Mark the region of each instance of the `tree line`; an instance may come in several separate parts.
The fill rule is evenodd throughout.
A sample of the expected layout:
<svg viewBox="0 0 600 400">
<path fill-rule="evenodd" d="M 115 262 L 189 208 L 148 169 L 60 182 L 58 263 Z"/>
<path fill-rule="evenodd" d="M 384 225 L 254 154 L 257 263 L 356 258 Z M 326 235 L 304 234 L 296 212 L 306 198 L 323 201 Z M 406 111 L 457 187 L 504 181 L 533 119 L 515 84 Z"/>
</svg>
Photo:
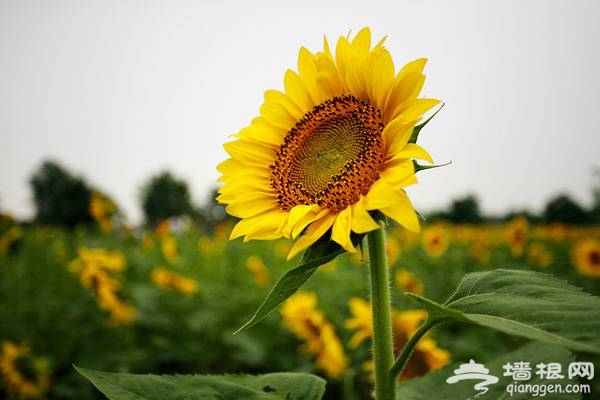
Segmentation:
<svg viewBox="0 0 600 400">
<path fill-rule="evenodd" d="M 48 160 L 43 162 L 29 179 L 35 210 L 34 223 L 61 226 L 69 228 L 94 222 L 90 214 L 90 202 L 93 192 L 101 192 L 92 186 L 81 176 L 75 175 L 57 162 Z M 188 184 L 182 179 L 175 176 L 167 170 L 152 176 L 139 188 L 139 202 L 144 218 L 145 224 L 153 226 L 165 219 L 173 217 L 188 217 L 202 225 L 208 226 L 213 225 L 227 218 L 224 208 L 215 201 L 217 189 L 213 189 L 204 204 L 197 206 L 192 200 Z M 452 200 L 447 209 L 426 214 L 427 221 L 444 220 L 456 223 L 476 223 L 495 222 L 507 220 L 517 215 L 525 215 L 531 222 L 544 223 L 590 224 L 600 224 L 600 185 L 593 189 L 593 205 L 589 208 L 584 207 L 568 194 L 561 194 L 554 197 L 546 203 L 541 213 L 534 213 L 528 210 L 513 211 L 499 216 L 484 215 L 481 211 L 478 198 L 474 195 L 468 195 Z M 111 198 L 104 193 L 105 198 Z"/>
</svg>

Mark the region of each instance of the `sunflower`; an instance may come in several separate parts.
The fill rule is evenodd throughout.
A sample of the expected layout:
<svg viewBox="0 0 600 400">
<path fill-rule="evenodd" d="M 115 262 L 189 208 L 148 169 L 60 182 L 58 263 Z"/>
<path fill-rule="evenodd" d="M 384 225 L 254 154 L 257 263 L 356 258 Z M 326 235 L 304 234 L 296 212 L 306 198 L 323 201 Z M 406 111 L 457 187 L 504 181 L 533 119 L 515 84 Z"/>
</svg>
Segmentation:
<svg viewBox="0 0 600 400">
<path fill-rule="evenodd" d="M 267 286 L 270 280 L 270 275 L 268 270 L 266 266 L 260 257 L 255 255 L 252 255 L 246 259 L 246 266 L 251 272 L 253 274 L 256 285 L 260 288 L 263 288 Z"/>
<path fill-rule="evenodd" d="M 3 341 L 0 356 L 0 376 L 8 391 L 16 394 L 21 398 L 38 398 L 43 396 L 47 391 L 49 387 L 49 382 L 48 369 L 46 363 L 43 359 L 33 358 L 31 354 L 30 347 L 27 343 L 16 344 L 9 341 Z"/>
<path fill-rule="evenodd" d="M 600 278 L 600 241 L 590 238 L 579 241 L 575 244 L 572 250 L 572 257 L 573 263 L 578 271 L 583 275 L 592 278 Z"/>
<path fill-rule="evenodd" d="M 424 291 L 423 285 L 421 281 L 411 272 L 405 269 L 401 269 L 396 272 L 395 277 L 395 281 L 398 288 L 403 292 L 408 292 L 413 293 L 419 295 L 423 295 Z"/>
<path fill-rule="evenodd" d="M 528 220 L 523 217 L 516 217 L 509 221 L 505 230 L 506 239 L 511 251 L 512 255 L 516 257 L 519 257 L 523 255 L 528 239 L 529 227 Z"/>
<path fill-rule="evenodd" d="M 245 241 L 255 239 L 271 240 L 283 237 L 297 239 L 288 255 L 288 259 L 310 246 L 329 231 L 331 239 L 347 251 L 354 252 L 355 248 L 350 238 L 351 232 L 361 234 L 377 229 L 378 225 L 368 212 L 378 210 L 409 230 L 419 231 L 419 224 L 416 213 L 403 188 L 416 182 L 413 158 L 432 162 L 430 155 L 410 139 L 416 124 L 425 113 L 438 104 L 438 100 L 417 98 L 425 80 L 422 72 L 427 60 L 419 59 L 409 63 L 396 73 L 393 61 L 382 39 L 372 48 L 370 30 L 364 27 L 353 39 L 340 37 L 333 53 L 325 38 L 323 50 L 314 54 L 305 48 L 299 49 L 298 72 L 288 70 L 284 77 L 284 91 L 268 90 L 258 116 L 249 125 L 238 132 L 235 140 L 224 145 L 230 157 L 218 166 L 223 185 L 219 191 L 218 201 L 227 205 L 226 212 L 240 219 L 231 234 L 231 240 L 243 236 Z"/>
<path fill-rule="evenodd" d="M 408 379 L 423 375 L 429 371 L 441 368 L 450 361 L 450 352 L 437 346 L 437 342 L 427 334 L 417 344 L 415 352 L 408 363 L 404 372 L 400 379 Z M 358 298 L 352 298 L 349 304 L 353 318 L 346 321 L 346 329 L 356 330 L 350 342 L 350 347 L 354 349 L 366 339 L 372 337 L 372 331 L 370 327 L 372 322 L 372 314 L 370 306 L 365 300 Z M 394 346 L 397 352 L 405 346 L 409 339 L 418 329 L 422 321 L 428 317 L 424 310 L 408 310 L 400 312 L 394 312 L 392 323 L 393 324 Z M 374 367 L 373 360 L 363 363 L 363 367 L 367 372 L 372 373 Z"/>
<path fill-rule="evenodd" d="M 315 292 L 304 292 L 300 291 L 288 298 L 281 308 L 281 314 L 283 318 L 283 324 L 299 338 L 305 340 L 304 352 L 316 356 L 316 365 L 331 378 L 338 378 L 347 367 L 348 361 L 345 355 L 343 346 L 337 335 L 333 326 L 326 318 L 323 313 L 316 308 L 317 298 Z"/>
<path fill-rule="evenodd" d="M 185 295 L 192 295 L 198 292 L 199 288 L 198 282 L 193 279 L 169 270 L 161 266 L 156 266 L 151 274 L 151 280 L 158 287 L 166 289 L 173 289 Z"/>
<path fill-rule="evenodd" d="M 438 224 L 428 227 L 423 233 L 421 239 L 421 244 L 427 255 L 433 258 L 438 258 L 442 256 L 446 251 L 449 245 L 449 237 L 447 230 L 443 226 Z"/>
</svg>

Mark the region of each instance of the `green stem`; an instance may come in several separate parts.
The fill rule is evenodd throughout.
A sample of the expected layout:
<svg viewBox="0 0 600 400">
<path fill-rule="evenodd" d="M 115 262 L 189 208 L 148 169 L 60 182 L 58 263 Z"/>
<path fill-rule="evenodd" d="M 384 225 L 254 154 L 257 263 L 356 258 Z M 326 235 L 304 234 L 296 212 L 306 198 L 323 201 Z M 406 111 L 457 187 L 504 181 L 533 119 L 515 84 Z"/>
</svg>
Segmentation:
<svg viewBox="0 0 600 400">
<path fill-rule="evenodd" d="M 411 337 L 404 347 L 400 355 L 391 368 L 389 378 L 395 382 L 402 373 L 416 346 L 420 339 L 434 326 L 445 321 L 442 319 L 438 319 L 430 322 L 428 321 L 419 327 L 418 329 Z"/>
<path fill-rule="evenodd" d="M 375 371 L 375 391 L 377 400 L 395 400 L 395 380 L 391 378 L 390 371 L 394 360 L 391 315 L 391 303 L 389 273 L 387 262 L 385 234 L 385 221 L 378 219 L 379 229 L 370 232 L 367 236 L 369 256 L 371 301 L 373 317 L 373 352 Z"/>
</svg>

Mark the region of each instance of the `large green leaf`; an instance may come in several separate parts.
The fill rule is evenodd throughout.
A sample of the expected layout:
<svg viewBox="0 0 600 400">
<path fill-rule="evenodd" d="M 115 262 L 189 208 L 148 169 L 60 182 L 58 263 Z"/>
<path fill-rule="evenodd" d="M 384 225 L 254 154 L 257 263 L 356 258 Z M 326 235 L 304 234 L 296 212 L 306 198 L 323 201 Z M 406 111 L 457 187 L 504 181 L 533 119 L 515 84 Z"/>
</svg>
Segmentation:
<svg viewBox="0 0 600 400">
<path fill-rule="evenodd" d="M 301 373 L 273 373 L 259 376 L 243 375 L 176 375 L 172 376 L 158 375 L 145 375 L 99 372 L 75 367 L 77 371 L 87 379 L 110 400 L 187 400 L 191 399 L 222 400 L 227 399 L 272 400 L 280 399 L 291 400 L 316 400 L 322 398 L 325 388 L 325 381 L 321 378 L 313 375 Z"/>
<path fill-rule="evenodd" d="M 547 390 L 547 385 L 559 384 L 563 390 L 567 391 L 567 385 L 577 383 L 577 379 L 568 380 L 568 365 L 575 360 L 572 354 L 562 347 L 534 342 L 494 360 L 473 360 L 483 365 L 489 370 L 488 374 L 499 378 L 498 382 L 487 385 L 488 392 L 477 398 L 484 400 L 498 400 L 502 399 L 519 400 L 528 400 L 537 397 L 531 392 L 538 389 L 538 396 L 558 400 L 571 400 L 580 398 L 580 394 L 570 393 L 546 393 L 546 397 L 541 396 L 541 390 Z M 397 398 L 404 400 L 429 400 L 433 399 L 462 400 L 471 399 L 480 392 L 473 387 L 484 380 L 467 379 L 451 384 L 447 383 L 447 379 L 455 375 L 455 371 L 460 365 L 454 363 L 424 376 L 399 384 L 397 388 Z M 514 381 L 512 376 L 504 376 L 505 369 L 502 367 L 508 363 L 512 365 L 518 362 L 525 362 L 529 363 L 531 378 L 524 381 Z M 540 363 L 557 363 L 561 365 L 561 374 L 564 379 L 542 379 L 541 375 L 536 374 Z M 513 384 L 531 385 L 528 393 L 520 393 Z M 510 384 L 512 388 L 512 396 L 507 390 Z M 581 380 L 584 384 L 592 381 Z"/>
<path fill-rule="evenodd" d="M 442 305 L 413 294 L 408 294 L 423 305 L 429 313 L 429 322 L 458 320 L 472 322 L 510 334 L 559 345 L 578 351 L 600 353 L 600 299 L 549 275 L 533 272 L 500 269 L 486 272 L 471 273 L 464 277 L 455 293 Z"/>
<path fill-rule="evenodd" d="M 346 251 L 337 244 L 327 239 L 322 238 L 304 252 L 300 265 L 289 271 L 278 280 L 265 299 L 248 322 L 247 322 L 234 333 L 237 333 L 256 324 L 299 289 L 312 275 L 318 267 L 334 259 Z M 360 243 L 364 235 L 358 235 L 352 234 L 352 241 L 356 247 Z"/>
</svg>

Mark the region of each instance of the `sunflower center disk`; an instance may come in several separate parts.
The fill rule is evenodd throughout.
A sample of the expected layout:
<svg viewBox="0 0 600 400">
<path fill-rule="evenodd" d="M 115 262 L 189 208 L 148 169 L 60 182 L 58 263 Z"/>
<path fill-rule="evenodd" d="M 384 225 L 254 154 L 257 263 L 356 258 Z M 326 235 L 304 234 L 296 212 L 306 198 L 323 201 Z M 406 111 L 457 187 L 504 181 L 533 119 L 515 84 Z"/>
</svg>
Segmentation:
<svg viewBox="0 0 600 400">
<path fill-rule="evenodd" d="M 345 95 L 328 100 L 318 105 L 302 117 L 288 133 L 281 146 L 271 167 L 271 186 L 276 190 L 279 207 L 287 211 L 296 205 L 305 204 L 315 204 L 333 211 L 339 211 L 358 201 L 360 196 L 366 194 L 371 186 L 378 178 L 384 160 L 381 134 L 384 126 L 380 111 L 369 104 L 350 95 Z"/>
</svg>

